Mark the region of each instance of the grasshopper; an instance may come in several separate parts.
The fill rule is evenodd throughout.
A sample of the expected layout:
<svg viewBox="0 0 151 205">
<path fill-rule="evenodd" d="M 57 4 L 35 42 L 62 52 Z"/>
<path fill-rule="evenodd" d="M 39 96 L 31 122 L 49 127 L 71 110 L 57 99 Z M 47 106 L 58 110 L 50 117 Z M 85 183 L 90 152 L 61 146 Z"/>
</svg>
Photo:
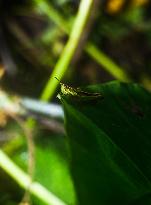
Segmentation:
<svg viewBox="0 0 151 205">
<path fill-rule="evenodd" d="M 100 97 L 103 98 L 102 94 L 100 93 L 92 93 L 84 91 L 79 88 L 74 88 L 67 85 L 61 82 L 55 77 L 59 82 L 61 86 L 61 93 L 62 95 L 66 95 L 76 97 L 82 97 L 86 99 L 86 98 L 91 99 L 95 99 L 99 97 L 100 99 Z M 60 98 L 60 94 L 56 97 Z"/>
</svg>

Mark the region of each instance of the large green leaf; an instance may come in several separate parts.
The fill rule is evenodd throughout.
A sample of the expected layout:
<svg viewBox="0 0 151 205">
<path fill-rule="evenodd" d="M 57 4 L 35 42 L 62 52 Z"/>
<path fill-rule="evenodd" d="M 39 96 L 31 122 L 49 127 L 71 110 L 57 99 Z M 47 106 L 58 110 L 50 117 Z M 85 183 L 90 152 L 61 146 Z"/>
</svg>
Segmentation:
<svg viewBox="0 0 151 205">
<path fill-rule="evenodd" d="M 102 93 L 104 99 L 101 98 L 66 95 L 61 94 L 61 100 L 63 104 L 65 115 L 65 122 L 71 154 L 71 170 L 78 199 L 78 204 L 83 205 L 118 205 L 137 204 L 144 205 L 151 204 L 151 128 L 151 96 L 148 92 L 138 85 L 134 84 L 128 84 L 116 82 L 113 82 L 102 85 L 92 86 L 86 90 Z"/>
</svg>

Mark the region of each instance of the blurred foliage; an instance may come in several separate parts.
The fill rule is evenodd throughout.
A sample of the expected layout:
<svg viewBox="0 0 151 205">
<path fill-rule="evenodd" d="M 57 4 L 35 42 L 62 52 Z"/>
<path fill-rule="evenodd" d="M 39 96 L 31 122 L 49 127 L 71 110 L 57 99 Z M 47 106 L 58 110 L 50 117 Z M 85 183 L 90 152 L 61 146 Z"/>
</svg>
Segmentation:
<svg viewBox="0 0 151 205">
<path fill-rule="evenodd" d="M 72 27 L 80 2 L 79 0 L 13 0 L 0 0 L 0 11 L 1 15 L 0 26 L 0 78 L 1 88 L 11 93 L 35 98 L 39 97 L 57 62 L 68 39 L 68 34 Z M 90 29 L 86 30 L 86 41 L 90 41 L 94 45 L 103 52 L 126 72 L 134 82 L 140 83 L 149 90 L 151 90 L 151 60 L 150 56 L 151 50 L 151 2 L 148 0 L 102 0 L 96 11 L 96 16 L 91 23 Z M 76 199 L 72 183 L 69 172 L 68 163 L 70 160 L 68 154 L 68 149 L 65 144 L 65 139 L 64 135 L 57 136 L 51 129 L 47 133 L 45 128 L 39 123 L 35 129 L 37 130 L 35 140 L 36 153 L 35 156 L 36 160 L 35 179 L 38 181 L 68 204 L 74 204 Z M 84 51 L 85 44 L 80 43 L 79 47 L 67 72 L 64 77 L 64 81 L 76 86 L 106 82 L 116 78 L 106 71 L 102 65 Z M 0 144 L 4 151 L 22 168 L 27 171 L 27 165 L 28 153 L 24 132 L 12 116 L 0 110 Z M 0 204 L 12 205 L 20 202 L 24 192 L 16 183 L 0 169 L 0 187 L 1 193 L 0 198 Z M 33 197 L 34 204 L 38 204 L 43 203 Z M 55 97 L 52 101 L 56 101 Z"/>
<path fill-rule="evenodd" d="M 36 144 L 35 149 L 35 159 L 36 163 L 34 176 L 34 180 L 39 182 L 49 190 L 57 196 L 68 204 L 74 204 L 75 200 L 75 195 L 73 185 L 71 179 L 68 165 L 69 159 L 67 147 L 65 139 L 65 136 L 51 134 L 47 132 L 42 132 L 39 130 L 37 136 L 35 140 Z M 28 157 L 28 152 L 27 148 L 26 141 L 21 130 L 16 127 L 12 122 L 7 129 L 10 134 L 17 129 L 18 136 L 14 137 L 8 141 L 3 144 L 3 149 L 13 160 L 16 163 L 24 170 L 27 171 Z M 0 182 L 2 185 L 0 188 L 2 191 L 2 196 L 0 203 L 7 204 L 9 198 L 15 204 L 20 202 L 24 192 L 18 185 L 16 185 L 15 181 L 8 177 L 5 173 L 1 171 L 0 176 Z M 42 205 L 46 204 L 33 197 L 32 196 L 32 200 L 34 204 Z M 19 134 L 23 136 L 21 138 Z"/>
<path fill-rule="evenodd" d="M 10 1 L 1 1 L 0 9 L 1 11 L 1 33 L 0 37 L 1 45 L 1 63 L 6 71 L 4 76 L 2 79 L 2 85 L 6 88 L 22 94 L 38 96 L 44 85 L 55 64 L 57 59 L 61 53 L 62 49 L 67 38 L 66 34 L 54 23 L 53 19 L 48 18 L 49 14 L 43 14 L 40 7 L 41 1 Z M 100 6 L 97 19 L 95 20 L 94 25 L 89 34 L 89 39 L 108 55 L 118 64 L 129 73 L 133 80 L 142 83 L 144 78 L 150 79 L 150 65 L 151 65 L 149 57 L 150 51 L 150 32 L 151 28 L 150 19 L 150 2 L 146 0 L 133 0 L 129 1 L 121 0 L 105 0 Z M 102 69 L 98 69 L 99 65 L 95 63 L 92 59 L 83 53 L 72 65 L 72 69 L 69 69 L 65 77 L 67 81 L 71 81 L 77 85 L 80 77 L 82 84 L 102 82 L 112 79 L 112 76 Z M 59 0 L 57 1 L 44 1 L 48 6 L 53 7 L 60 16 L 61 17 L 66 20 L 66 24 L 70 25 L 77 10 L 79 1 L 73 0 Z M 37 86 L 33 86 L 37 82 L 38 82 Z"/>
</svg>

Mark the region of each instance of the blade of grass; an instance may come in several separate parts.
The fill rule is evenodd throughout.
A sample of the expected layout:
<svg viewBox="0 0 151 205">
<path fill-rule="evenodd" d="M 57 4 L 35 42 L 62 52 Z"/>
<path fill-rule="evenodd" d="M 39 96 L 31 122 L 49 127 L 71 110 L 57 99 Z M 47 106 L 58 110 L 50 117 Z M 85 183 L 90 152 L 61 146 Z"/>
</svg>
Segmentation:
<svg viewBox="0 0 151 205">
<path fill-rule="evenodd" d="M 37 182 L 32 182 L 31 178 L 25 173 L 15 164 L 14 163 L 1 149 L 0 152 L 0 168 L 1 168 L 10 176 L 25 190 L 29 188 L 30 193 L 32 194 L 45 203 L 51 205 L 66 205 L 66 203 L 64 202 L 52 193 L 49 191 L 39 183 Z"/>
<path fill-rule="evenodd" d="M 76 49 L 82 33 L 83 31 L 89 15 L 90 13 L 93 2 L 93 0 L 81 0 L 81 1 L 77 15 L 68 41 L 63 50 L 62 54 L 59 59 L 51 75 L 51 77 L 49 81 L 47 83 L 42 93 L 41 98 L 44 101 L 48 101 L 53 95 L 59 83 L 55 78 L 56 77 L 60 79 L 62 78 L 66 71 L 71 61 L 73 56 Z"/>
<path fill-rule="evenodd" d="M 61 28 L 64 32 L 69 34 L 69 30 L 67 22 L 53 7 L 49 1 L 49 4 L 47 0 L 34 0 L 34 2 L 40 13 L 42 12 L 43 13 L 56 24 Z"/>
<path fill-rule="evenodd" d="M 119 66 L 114 62 L 105 54 L 97 48 L 94 44 L 90 43 L 87 43 L 86 48 L 87 53 L 97 62 L 104 67 L 104 69 L 112 75 L 112 76 L 121 81 L 130 81 L 130 79 L 126 72 Z"/>
<path fill-rule="evenodd" d="M 88 43 L 85 48 L 85 51 L 103 68 L 110 74 L 116 78 L 117 79 L 123 81 L 131 81 L 131 80 L 127 73 L 123 68 L 118 65 L 109 57 L 102 51 L 99 50 L 92 42 L 88 42 Z M 35 0 L 35 2 L 40 11 L 45 14 L 49 18 L 59 27 L 67 34 L 71 33 L 70 32 L 70 30 L 69 25 L 68 25 L 66 20 L 61 16 L 59 12 L 56 11 L 56 8 L 55 10 L 49 1 L 49 5 L 46 0 L 41 1 L 39 0 Z"/>
</svg>

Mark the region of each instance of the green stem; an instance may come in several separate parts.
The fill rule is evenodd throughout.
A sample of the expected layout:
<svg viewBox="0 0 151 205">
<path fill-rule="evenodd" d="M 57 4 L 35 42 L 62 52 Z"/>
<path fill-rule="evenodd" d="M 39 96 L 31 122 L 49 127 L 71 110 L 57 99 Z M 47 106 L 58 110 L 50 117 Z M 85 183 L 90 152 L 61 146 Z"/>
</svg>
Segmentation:
<svg viewBox="0 0 151 205">
<path fill-rule="evenodd" d="M 17 166 L 14 163 L 1 149 L 0 152 L 0 167 L 10 176 L 23 188 L 26 190 L 29 189 L 30 193 L 31 193 L 45 203 L 51 205 L 67 205 L 67 204 L 63 202 L 63 201 L 53 194 L 40 184 L 37 182 L 32 182 L 31 178 L 25 173 Z"/>
<path fill-rule="evenodd" d="M 86 46 L 85 49 L 88 54 L 102 67 L 109 73 L 117 79 L 123 81 L 131 81 L 131 80 L 127 73 L 123 68 L 118 65 L 105 54 L 96 47 L 93 43 L 89 42 Z M 66 34 L 69 34 L 70 29 L 65 20 L 50 4 L 50 1 L 49 4 L 44 0 L 40 3 L 42 1 L 38 0 L 35 0 L 36 4 L 41 11 L 42 12 L 46 14 L 50 19 L 54 21 L 56 25 L 60 27 Z M 62 23 L 63 21 L 64 23 L 64 24 Z"/>
<path fill-rule="evenodd" d="M 55 78 L 56 77 L 60 79 L 62 78 L 66 71 L 71 61 L 75 51 L 78 45 L 79 40 L 80 42 L 81 35 L 83 31 L 89 15 L 93 2 L 93 0 L 81 0 L 81 1 L 78 13 L 74 23 L 73 28 L 69 37 L 69 39 L 63 50 L 62 54 L 59 59 L 51 75 L 51 77 L 46 86 L 42 94 L 41 99 L 45 101 L 48 101 L 53 95 L 59 83 Z"/>
<path fill-rule="evenodd" d="M 105 54 L 96 48 L 97 47 L 90 43 L 87 43 L 86 48 L 87 53 L 93 58 L 94 58 L 94 60 L 104 67 L 104 69 L 117 79 L 121 81 L 130 81 L 130 79 L 126 72 L 121 67 L 116 64 Z"/>
<path fill-rule="evenodd" d="M 49 18 L 59 26 L 64 32 L 69 34 L 69 30 L 68 28 L 67 21 L 57 12 L 56 11 L 51 5 L 50 2 L 48 4 L 47 0 L 34 0 L 35 3 L 39 11 L 42 12 L 47 15 L 48 19 Z"/>
</svg>

